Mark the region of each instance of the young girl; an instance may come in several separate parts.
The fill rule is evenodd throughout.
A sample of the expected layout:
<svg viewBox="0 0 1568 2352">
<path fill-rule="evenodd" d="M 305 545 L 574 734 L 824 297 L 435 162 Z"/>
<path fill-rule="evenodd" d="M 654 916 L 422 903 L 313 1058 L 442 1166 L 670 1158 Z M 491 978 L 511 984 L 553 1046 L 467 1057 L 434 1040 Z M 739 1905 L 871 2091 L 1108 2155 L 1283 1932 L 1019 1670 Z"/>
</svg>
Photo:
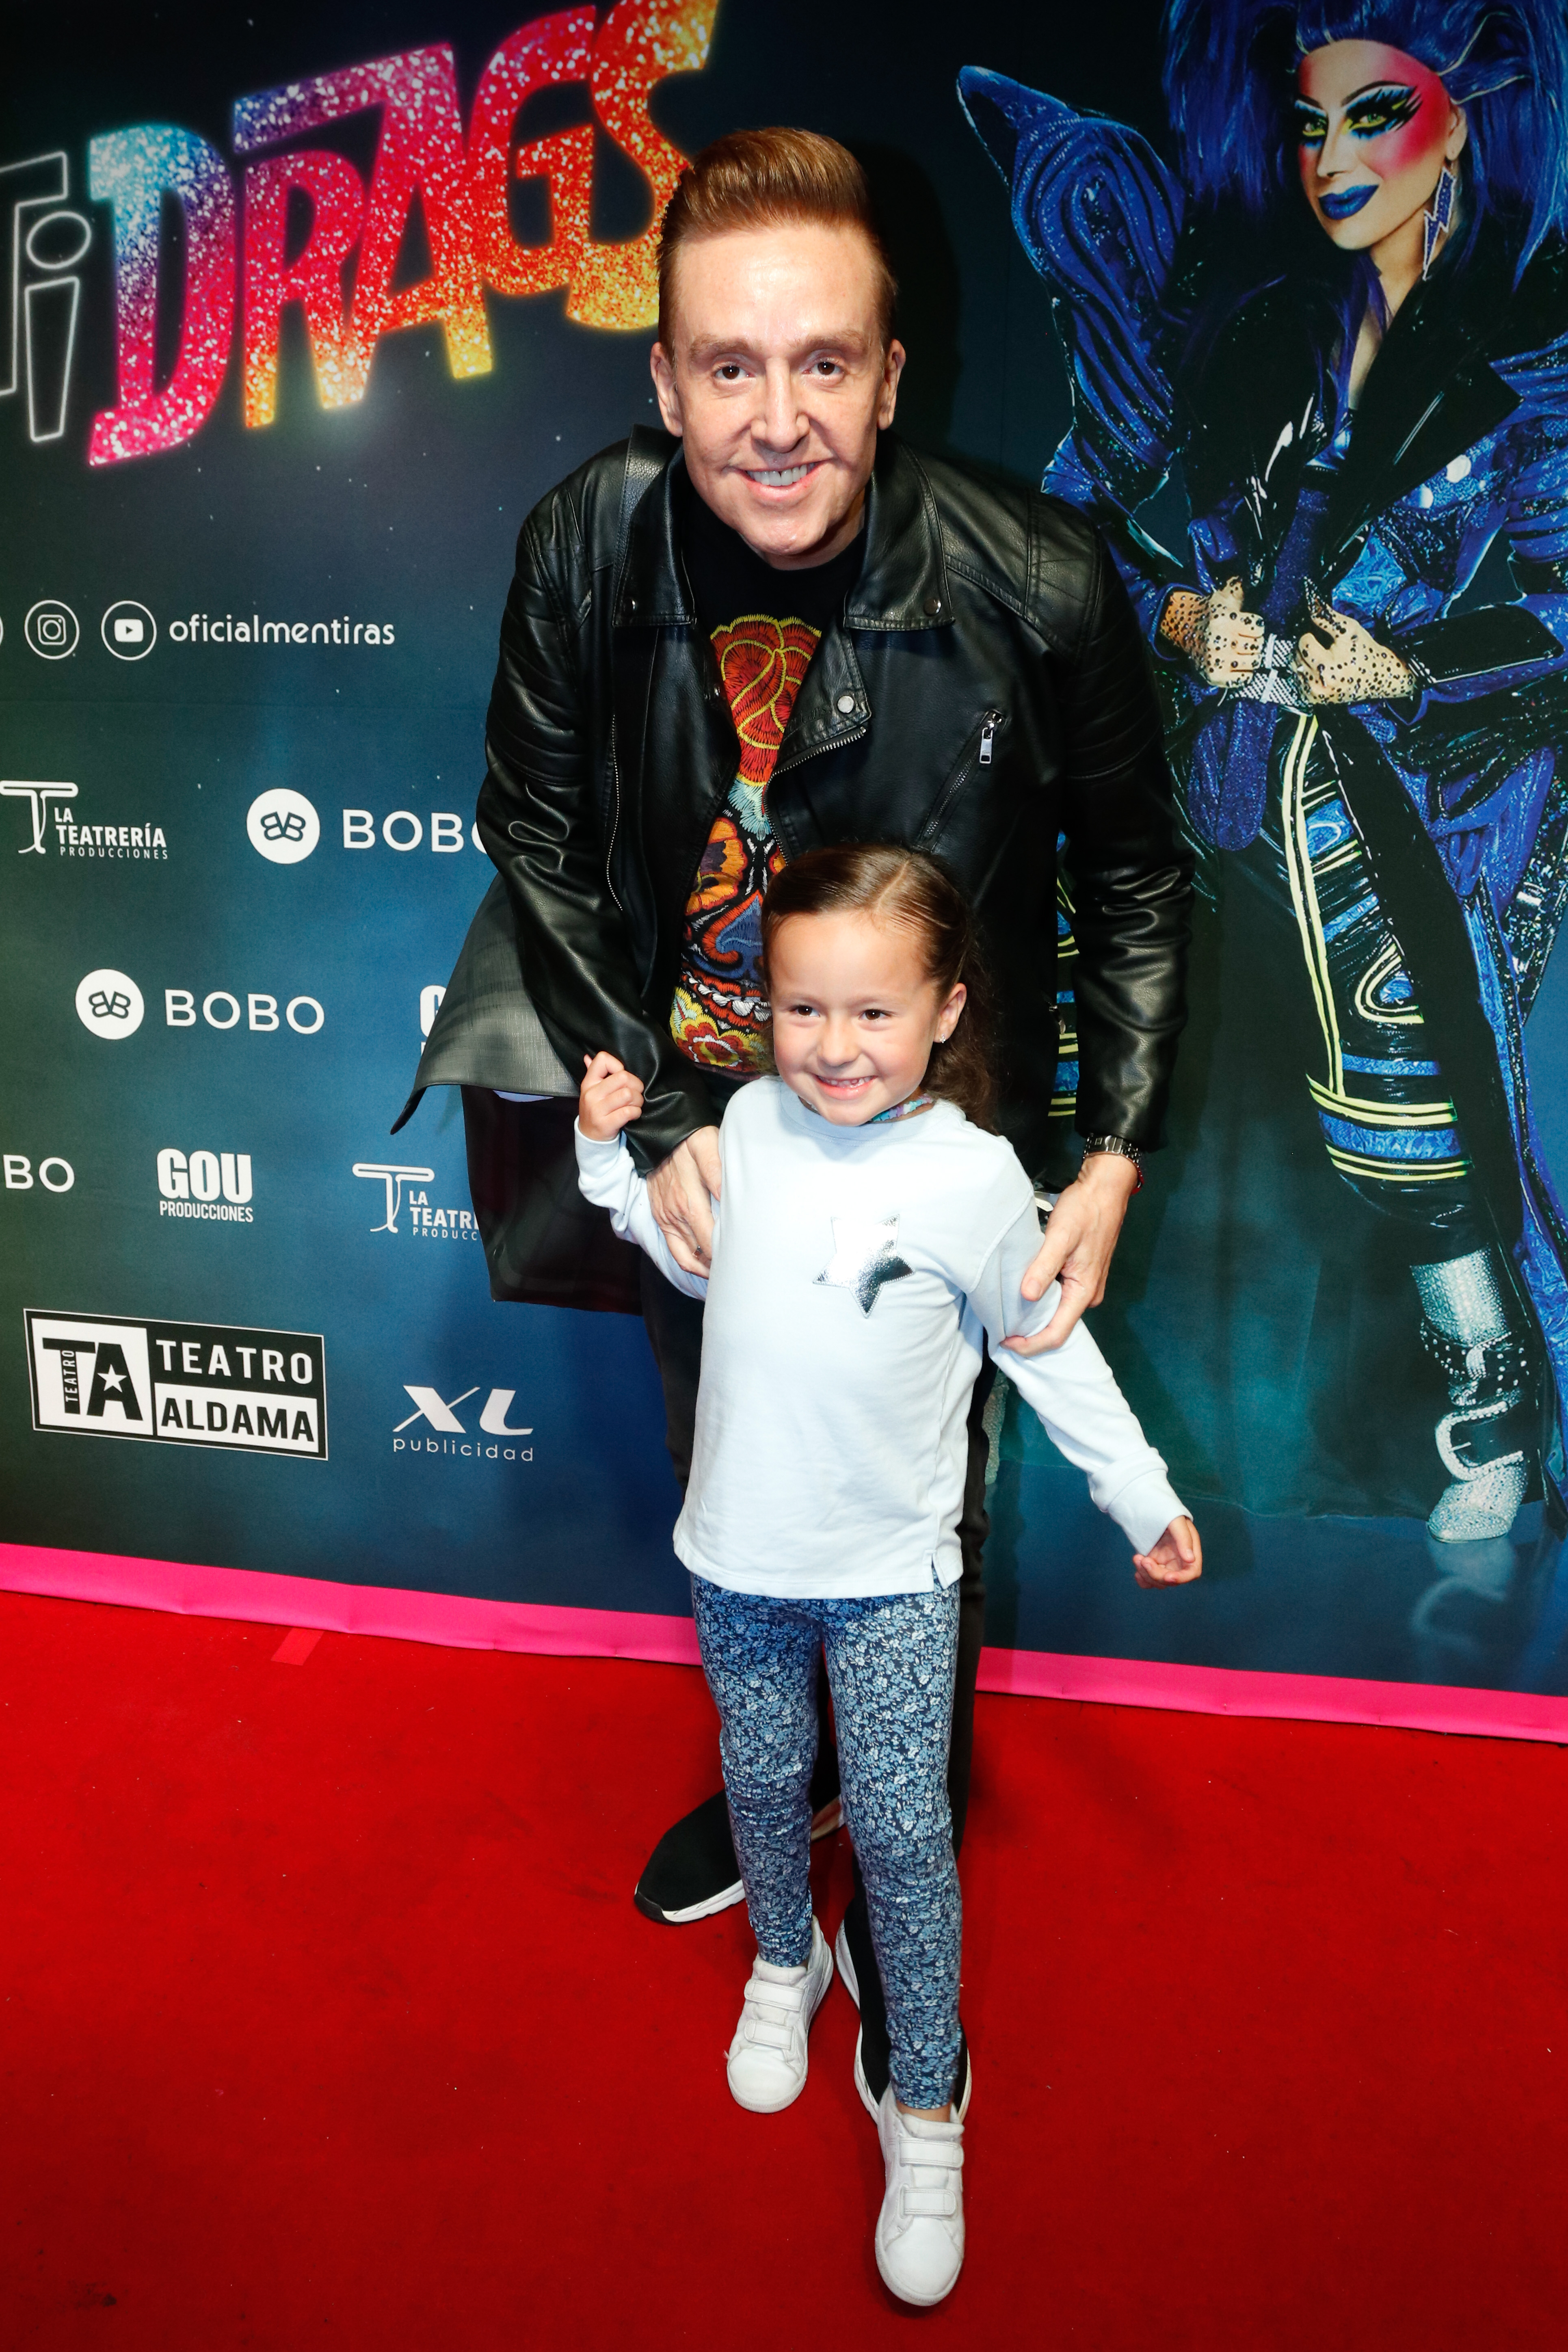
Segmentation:
<svg viewBox="0 0 1568 2352">
<path fill-rule="evenodd" d="M 674 1545 L 689 1569 L 703 1666 L 719 1711 L 725 1789 L 758 1953 L 728 2059 L 729 2085 L 742 2106 L 772 2113 L 793 2102 L 806 2080 L 806 2032 L 833 1974 L 830 1951 L 811 1909 L 808 1871 L 818 1651 L 825 1652 L 837 1722 L 845 1813 L 865 1884 L 891 2044 L 890 2084 L 877 2113 L 888 2181 L 874 2242 L 881 2277 L 905 2301 L 931 2305 L 949 2293 L 963 2263 L 962 2113 L 952 2105 L 961 2044 L 958 2011 L 961 1906 L 945 1784 L 956 1647 L 966 1412 L 985 1341 L 1132 1543 L 1142 1583 L 1182 1583 L 1200 1574 L 1198 1536 L 1082 1324 L 1056 1352 L 1020 1358 L 1012 1343 L 1045 1327 L 1059 1294 L 1026 1303 L 1019 1284 L 1040 1243 L 1032 1186 L 1009 1145 L 988 1130 L 992 1091 L 972 921 L 960 892 L 933 860 L 899 847 L 843 845 L 809 852 L 773 881 L 761 918 L 777 1078 L 759 1078 L 731 1100 L 721 1129 L 721 1190 L 708 1280 L 686 1275 L 667 1248 L 621 1131 L 641 1110 L 642 1083 L 606 1053 L 592 1057 L 581 1089 L 577 1148 L 582 1187 L 683 1291 L 707 1298 L 694 1459 Z"/>
</svg>

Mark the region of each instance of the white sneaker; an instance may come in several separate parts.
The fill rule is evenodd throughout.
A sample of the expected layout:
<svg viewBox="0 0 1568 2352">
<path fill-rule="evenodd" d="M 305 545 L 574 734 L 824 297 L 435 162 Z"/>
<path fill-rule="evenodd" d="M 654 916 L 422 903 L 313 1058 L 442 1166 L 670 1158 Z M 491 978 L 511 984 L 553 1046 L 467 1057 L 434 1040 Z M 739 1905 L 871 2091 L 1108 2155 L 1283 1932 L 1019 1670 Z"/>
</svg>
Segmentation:
<svg viewBox="0 0 1568 2352">
<path fill-rule="evenodd" d="M 876 2260 L 881 2278 L 893 2294 L 911 2305 L 931 2306 L 942 2301 L 956 2284 L 964 2258 L 964 2233 L 962 2179 L 963 2126 L 960 2121 L 937 2122 L 900 2111 L 890 2084 L 881 2100 L 877 2118 L 886 2168 L 886 2190 L 875 2233 Z"/>
<path fill-rule="evenodd" d="M 811 2022 L 832 1979 L 832 1954 L 814 1916 L 811 1958 L 805 1967 L 778 1969 L 758 1958 L 754 1961 L 737 2029 L 728 2053 L 727 2074 L 731 2094 L 740 2105 L 753 2112 L 776 2113 L 793 2103 L 804 2088 L 807 2073 L 807 2038 Z"/>
</svg>

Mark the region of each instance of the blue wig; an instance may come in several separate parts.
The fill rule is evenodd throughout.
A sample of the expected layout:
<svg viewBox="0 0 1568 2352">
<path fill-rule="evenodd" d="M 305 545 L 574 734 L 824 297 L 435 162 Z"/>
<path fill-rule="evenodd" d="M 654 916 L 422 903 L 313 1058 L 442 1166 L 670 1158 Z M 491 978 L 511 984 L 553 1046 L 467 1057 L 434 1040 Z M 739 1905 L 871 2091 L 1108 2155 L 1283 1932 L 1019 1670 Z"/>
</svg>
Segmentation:
<svg viewBox="0 0 1568 2352">
<path fill-rule="evenodd" d="M 1453 102 L 1465 108 L 1470 134 L 1460 164 L 1469 236 L 1489 215 L 1507 222 L 1521 269 L 1545 238 L 1568 231 L 1568 14 L 1561 0 L 1169 0 L 1163 83 L 1186 185 L 1199 203 L 1237 205 L 1258 223 L 1297 192 L 1291 104 L 1299 57 L 1336 40 L 1378 41 L 1415 58 L 1442 79 Z"/>
</svg>

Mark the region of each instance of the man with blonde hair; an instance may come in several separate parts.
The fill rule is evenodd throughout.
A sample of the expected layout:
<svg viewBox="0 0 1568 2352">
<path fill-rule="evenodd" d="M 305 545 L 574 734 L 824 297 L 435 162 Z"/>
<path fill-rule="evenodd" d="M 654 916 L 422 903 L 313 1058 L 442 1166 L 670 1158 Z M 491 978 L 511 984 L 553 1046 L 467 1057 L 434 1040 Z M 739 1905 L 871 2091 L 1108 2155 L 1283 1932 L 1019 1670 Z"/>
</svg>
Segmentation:
<svg viewBox="0 0 1568 2352">
<path fill-rule="evenodd" d="M 894 332 L 895 286 L 859 164 L 834 142 L 797 129 L 737 131 L 713 143 L 684 173 L 663 221 L 654 382 L 665 435 L 642 434 L 591 460 L 549 495 L 525 523 L 502 631 L 478 824 L 516 919 L 516 980 L 568 1071 L 606 1049 L 643 1080 L 644 1110 L 628 1136 L 672 1252 L 688 1272 L 707 1272 L 720 1181 L 716 1130 L 726 1100 L 769 1063 L 758 910 L 771 875 L 815 844 L 870 839 L 915 844 L 940 856 L 973 902 L 998 991 L 1002 1126 L 1029 1170 L 1043 1168 L 1058 1063 L 1058 842 L 1073 887 L 1081 1168 L 1051 1213 L 1027 1288 L 1037 1298 L 1059 1277 L 1062 1304 L 1037 1345 L 1054 1348 L 1100 1296 L 1143 1150 L 1157 1144 L 1182 1019 L 1190 887 L 1141 634 L 1106 550 L 1083 517 L 1053 500 L 912 453 L 891 431 L 905 353 Z M 674 1923 L 710 1915 L 742 1895 L 721 1792 L 666 1834 L 637 1889 L 644 1911 Z M 984 1379 L 972 1413 L 963 1622 L 949 1769 L 955 1844 L 963 1828 L 983 1614 Z M 671 1455 L 681 1479 L 689 1463 L 702 1310 L 642 1260 L 642 1307 L 664 1385 Z M 887 2039 L 861 1896 L 838 1939 L 863 2010 L 857 2078 L 873 2110 L 887 2083 Z M 825 1743 L 813 1795 L 830 1820 L 837 1765 Z"/>
</svg>

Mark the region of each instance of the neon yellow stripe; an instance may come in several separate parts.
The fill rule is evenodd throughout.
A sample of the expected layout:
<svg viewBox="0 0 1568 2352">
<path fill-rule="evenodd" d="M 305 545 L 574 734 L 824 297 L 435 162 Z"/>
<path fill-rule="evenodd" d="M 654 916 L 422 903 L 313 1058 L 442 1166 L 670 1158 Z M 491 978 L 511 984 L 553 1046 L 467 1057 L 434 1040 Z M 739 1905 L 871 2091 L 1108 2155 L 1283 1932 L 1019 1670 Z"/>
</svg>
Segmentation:
<svg viewBox="0 0 1568 2352">
<path fill-rule="evenodd" d="M 1353 1007 L 1357 1013 L 1373 1024 L 1424 1026 L 1423 1015 L 1413 998 L 1407 1010 L 1398 1012 L 1376 1007 L 1370 1001 L 1373 991 L 1384 983 L 1394 971 L 1403 968 L 1402 952 L 1396 940 L 1391 939 L 1380 954 L 1363 974 L 1354 992 Z"/>
<path fill-rule="evenodd" d="M 1300 716 L 1284 763 L 1281 794 L 1282 832 L 1290 891 L 1320 1024 L 1329 1059 L 1331 1083 L 1337 1088 L 1342 1085 L 1342 1052 L 1332 997 L 1327 948 L 1307 842 L 1304 799 L 1306 765 L 1320 728 L 1315 717 Z"/>
<path fill-rule="evenodd" d="M 1342 1172 L 1375 1181 L 1392 1184 L 1447 1181 L 1457 1181 L 1469 1172 L 1471 1162 L 1464 1157 L 1416 1164 L 1393 1163 L 1347 1152 L 1329 1144 L 1326 1151 L 1331 1164 Z"/>
<path fill-rule="evenodd" d="M 1355 1117 L 1361 1123 L 1393 1127 L 1454 1124 L 1458 1118 L 1454 1105 L 1448 1101 L 1386 1106 L 1326 1088 L 1309 1076 L 1308 1085 L 1315 1102 L 1329 1111 Z"/>
</svg>

